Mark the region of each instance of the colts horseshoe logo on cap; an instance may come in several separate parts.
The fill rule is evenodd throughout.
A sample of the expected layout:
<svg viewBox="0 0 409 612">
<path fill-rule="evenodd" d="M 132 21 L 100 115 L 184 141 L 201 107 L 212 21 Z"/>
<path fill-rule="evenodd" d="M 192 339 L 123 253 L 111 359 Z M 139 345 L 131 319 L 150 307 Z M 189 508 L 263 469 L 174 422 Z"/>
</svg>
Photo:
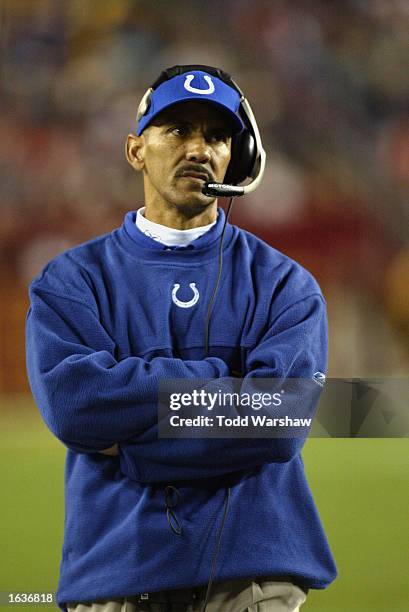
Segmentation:
<svg viewBox="0 0 409 612">
<path fill-rule="evenodd" d="M 184 88 L 188 91 L 194 93 L 208 95 L 214 93 L 215 89 L 214 84 L 210 76 L 206 75 L 204 77 L 209 87 L 206 89 L 201 89 L 191 86 L 191 82 L 193 81 L 195 75 L 190 74 L 185 77 Z"/>
<path fill-rule="evenodd" d="M 189 283 L 189 287 L 193 290 L 193 298 L 190 300 L 185 302 L 178 299 L 176 295 L 181 285 L 175 282 L 172 292 L 172 299 L 175 304 L 179 307 L 184 308 L 189 308 L 193 306 L 198 302 L 199 298 L 199 292 L 194 282 Z"/>
</svg>

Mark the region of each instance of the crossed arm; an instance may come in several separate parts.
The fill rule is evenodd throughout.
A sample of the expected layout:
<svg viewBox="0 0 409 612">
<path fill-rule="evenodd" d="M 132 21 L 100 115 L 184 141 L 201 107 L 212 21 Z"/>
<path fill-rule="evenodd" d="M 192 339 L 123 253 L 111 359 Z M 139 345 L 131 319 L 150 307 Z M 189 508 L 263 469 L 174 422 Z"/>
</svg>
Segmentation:
<svg viewBox="0 0 409 612">
<path fill-rule="evenodd" d="M 150 482 L 168 479 L 204 478 L 267 463 L 288 461 L 299 452 L 304 442 L 301 438 L 244 440 L 188 440 L 159 440 L 156 435 L 157 421 L 156 401 L 159 380 L 169 378 L 221 378 L 229 376 L 229 368 L 221 359 L 214 357 L 194 361 L 158 357 L 148 361 L 138 357 L 131 357 L 118 361 L 114 357 L 114 343 L 100 322 L 96 313 L 87 305 L 71 298 L 33 288 L 31 292 L 31 305 L 27 319 L 27 366 L 32 390 L 43 417 L 50 430 L 70 449 L 82 453 L 101 453 L 111 456 L 126 454 L 126 460 L 121 465 L 135 465 L 134 477 L 144 482 Z M 319 369 L 324 370 L 326 358 L 326 320 L 324 303 L 320 294 L 312 294 L 288 307 L 271 321 L 257 346 L 249 351 L 246 364 L 247 376 L 267 378 L 309 376 Z"/>
</svg>

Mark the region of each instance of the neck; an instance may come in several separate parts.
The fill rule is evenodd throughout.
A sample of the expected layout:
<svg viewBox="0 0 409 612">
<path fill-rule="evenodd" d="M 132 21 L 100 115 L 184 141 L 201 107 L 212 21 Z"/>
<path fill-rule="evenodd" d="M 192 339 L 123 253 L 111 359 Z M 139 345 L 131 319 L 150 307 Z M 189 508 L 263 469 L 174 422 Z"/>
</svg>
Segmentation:
<svg viewBox="0 0 409 612">
<path fill-rule="evenodd" d="M 170 228 L 184 230 L 196 228 L 208 225 L 217 220 L 217 200 L 214 200 L 211 204 L 206 206 L 205 208 L 187 204 L 178 206 L 170 204 L 161 207 L 147 201 L 146 200 L 144 216 L 148 220 Z"/>
</svg>

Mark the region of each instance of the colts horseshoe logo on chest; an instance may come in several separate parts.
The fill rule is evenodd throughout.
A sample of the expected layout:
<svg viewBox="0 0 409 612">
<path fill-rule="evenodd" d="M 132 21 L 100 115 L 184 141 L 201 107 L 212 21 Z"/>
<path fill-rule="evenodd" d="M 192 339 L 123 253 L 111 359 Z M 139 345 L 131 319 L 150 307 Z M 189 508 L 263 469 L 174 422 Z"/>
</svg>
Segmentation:
<svg viewBox="0 0 409 612">
<path fill-rule="evenodd" d="M 177 297 L 177 293 L 181 285 L 177 283 L 174 284 L 172 292 L 172 300 L 178 307 L 183 308 L 189 308 L 193 306 L 198 302 L 199 298 L 199 292 L 194 282 L 188 284 L 193 293 L 193 298 L 188 301 L 182 301 Z"/>
</svg>

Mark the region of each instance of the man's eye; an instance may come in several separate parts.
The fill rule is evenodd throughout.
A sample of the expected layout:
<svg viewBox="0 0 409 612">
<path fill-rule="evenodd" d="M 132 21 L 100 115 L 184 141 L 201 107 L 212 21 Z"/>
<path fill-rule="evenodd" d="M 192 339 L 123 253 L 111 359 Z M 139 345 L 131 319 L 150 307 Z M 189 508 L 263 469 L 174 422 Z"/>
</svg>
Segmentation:
<svg viewBox="0 0 409 612">
<path fill-rule="evenodd" d="M 222 131 L 218 131 L 210 134 L 210 140 L 213 142 L 226 142 L 228 138 L 228 134 Z"/>
<path fill-rule="evenodd" d="M 173 125 L 169 130 L 169 132 L 178 136 L 183 137 L 187 135 L 188 133 L 188 127 L 184 125 Z"/>
</svg>

